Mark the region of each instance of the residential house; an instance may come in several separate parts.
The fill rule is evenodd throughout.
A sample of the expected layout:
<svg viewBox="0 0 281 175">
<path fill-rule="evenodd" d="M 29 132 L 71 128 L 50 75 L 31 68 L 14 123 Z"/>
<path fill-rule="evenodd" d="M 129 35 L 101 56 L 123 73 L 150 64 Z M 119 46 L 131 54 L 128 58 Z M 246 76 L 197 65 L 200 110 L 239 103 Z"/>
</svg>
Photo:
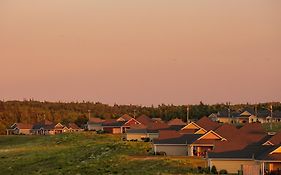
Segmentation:
<svg viewBox="0 0 281 175">
<path fill-rule="evenodd" d="M 14 123 L 11 127 L 6 130 L 7 131 L 7 135 L 16 134 L 16 135 L 19 134 L 28 135 L 32 133 L 31 131 L 32 131 L 33 126 L 32 124 L 22 123 Z"/>
<path fill-rule="evenodd" d="M 248 146 L 241 150 L 228 151 L 224 152 L 209 152 L 208 157 L 208 166 L 215 166 L 219 170 L 224 169 L 228 171 L 228 173 L 238 173 L 239 170 L 245 174 L 261 175 L 272 174 L 281 174 L 281 145 L 262 145 L 259 143 L 255 143 Z"/>
<path fill-rule="evenodd" d="M 188 124 L 184 127 L 181 130 L 182 133 L 197 134 L 204 134 L 208 132 L 206 131 L 214 130 L 221 126 L 218 122 L 215 122 L 210 119 L 211 118 L 206 117 L 202 117 L 196 122 L 192 122 Z"/>
<path fill-rule="evenodd" d="M 68 128 L 60 123 L 55 124 L 47 120 L 44 120 L 44 121 L 34 124 L 32 129 L 32 133 L 36 135 L 51 135 L 63 133 L 68 132 Z"/>
<path fill-rule="evenodd" d="M 106 132 L 114 134 L 118 134 L 125 133 L 132 125 L 136 125 L 141 124 L 140 122 L 133 118 L 126 118 L 130 120 L 119 119 L 119 120 L 112 119 L 108 120 L 105 120 L 102 124 L 102 130 L 106 131 Z"/>
<path fill-rule="evenodd" d="M 96 131 L 103 130 L 102 124 L 105 120 L 99 118 L 93 117 L 91 117 L 87 123 L 87 130 L 92 131 Z"/>
<path fill-rule="evenodd" d="M 271 115 L 271 112 L 268 110 L 257 110 L 259 111 L 249 108 L 247 108 L 241 112 L 233 111 L 231 112 L 226 110 L 211 114 L 209 117 L 211 120 L 216 121 L 223 123 L 253 123 L 257 122 L 262 123 L 277 122 L 281 122 L 281 111 L 273 111 Z M 272 114 L 272 118 L 271 116 Z"/>
<path fill-rule="evenodd" d="M 165 123 L 157 123 L 153 122 L 146 125 L 140 124 L 141 127 L 137 127 L 134 125 L 133 124 L 132 129 L 127 130 L 127 131 L 124 136 L 126 140 L 131 141 L 129 140 L 134 140 L 141 141 L 145 139 L 149 139 L 151 141 L 159 137 L 159 131 L 162 130 L 168 130 L 170 126 Z"/>
<path fill-rule="evenodd" d="M 187 156 L 196 156 L 205 157 L 207 152 L 214 149 L 215 146 L 217 142 L 222 142 L 227 140 L 221 136 L 214 131 L 211 130 L 204 134 L 195 134 L 175 132 L 160 132 L 159 138 L 154 140 L 153 142 L 154 150 L 155 153 L 160 152 L 165 152 L 166 155 Z"/>
<path fill-rule="evenodd" d="M 80 132 L 84 130 L 79 127 L 77 127 L 79 126 L 74 123 L 69 123 L 65 125 L 67 128 L 68 129 L 67 132 Z"/>
</svg>

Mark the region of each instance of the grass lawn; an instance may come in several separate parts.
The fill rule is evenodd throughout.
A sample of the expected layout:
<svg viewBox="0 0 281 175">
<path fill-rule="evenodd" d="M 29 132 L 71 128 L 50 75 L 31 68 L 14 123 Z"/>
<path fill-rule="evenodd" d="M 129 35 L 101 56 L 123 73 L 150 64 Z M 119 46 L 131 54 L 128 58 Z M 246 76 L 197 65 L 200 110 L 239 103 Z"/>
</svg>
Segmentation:
<svg viewBox="0 0 281 175">
<path fill-rule="evenodd" d="M 193 167 L 195 168 L 198 166 L 204 167 L 207 163 L 203 160 L 194 158 L 182 158 L 146 156 L 148 151 L 151 147 L 150 143 L 136 142 L 127 142 L 121 141 L 120 136 L 106 135 L 99 135 L 87 132 L 83 133 L 66 134 L 51 136 L 0 136 L 0 174 L 6 175 L 11 174 L 72 174 L 76 175 L 83 174 L 91 174 L 95 175 L 102 174 L 173 174 L 188 174 Z"/>
<path fill-rule="evenodd" d="M 276 132 L 281 131 L 281 123 L 272 123 L 272 127 L 271 129 L 271 124 L 269 123 L 264 123 L 263 126 L 264 127 L 266 131 L 271 132 Z"/>
</svg>

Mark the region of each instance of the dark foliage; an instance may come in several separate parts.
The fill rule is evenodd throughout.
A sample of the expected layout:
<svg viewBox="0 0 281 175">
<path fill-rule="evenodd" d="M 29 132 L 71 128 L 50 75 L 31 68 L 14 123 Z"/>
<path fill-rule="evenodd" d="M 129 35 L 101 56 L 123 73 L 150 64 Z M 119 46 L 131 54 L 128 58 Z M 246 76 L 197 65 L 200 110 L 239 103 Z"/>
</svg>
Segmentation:
<svg viewBox="0 0 281 175">
<path fill-rule="evenodd" d="M 82 126 L 88 121 L 88 111 L 90 110 L 90 115 L 93 117 L 97 117 L 105 119 L 112 118 L 116 118 L 124 114 L 128 114 L 132 116 L 136 115 L 137 116 L 144 114 L 151 117 L 159 117 L 166 121 L 167 121 L 173 118 L 180 118 L 186 121 L 186 105 L 172 105 L 174 104 L 167 105 L 163 104 L 156 106 L 158 107 L 152 106 L 124 105 L 116 105 L 111 106 L 107 104 L 88 102 L 80 102 L 82 103 L 74 102 L 67 103 L 57 102 L 42 102 L 31 100 L 26 100 L 22 101 L 0 101 L 0 134 L 5 133 L 5 129 L 16 122 L 33 123 L 46 119 L 55 122 L 63 122 L 61 123 L 75 122 L 77 125 Z M 189 115 L 191 120 L 197 119 L 203 116 L 207 116 L 211 114 L 228 108 L 228 104 L 222 104 L 208 105 L 201 102 L 197 105 L 189 105 L 190 110 Z M 245 107 L 253 107 L 253 105 L 245 104 L 247 105 L 241 104 L 230 106 L 233 110 Z M 274 110 L 281 110 L 281 103 L 273 103 Z M 269 105 L 265 103 L 257 105 L 259 108 L 263 108 Z"/>
</svg>

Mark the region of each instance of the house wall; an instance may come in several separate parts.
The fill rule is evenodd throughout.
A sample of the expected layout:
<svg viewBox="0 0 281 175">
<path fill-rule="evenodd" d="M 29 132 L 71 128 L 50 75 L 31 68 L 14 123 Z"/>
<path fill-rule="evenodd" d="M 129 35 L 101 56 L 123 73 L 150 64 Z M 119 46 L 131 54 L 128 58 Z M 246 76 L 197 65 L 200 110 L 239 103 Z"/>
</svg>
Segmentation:
<svg viewBox="0 0 281 175">
<path fill-rule="evenodd" d="M 209 165 L 210 167 L 215 166 L 216 166 L 216 167 L 218 171 L 224 169 L 228 171 L 228 173 L 237 173 L 239 169 L 240 171 L 242 167 L 242 165 L 257 165 L 259 164 L 252 160 L 210 160 L 209 158 Z"/>
<path fill-rule="evenodd" d="M 99 130 L 103 130 L 103 127 L 101 125 L 97 124 L 88 124 L 87 127 L 88 130 L 93 130 L 98 131 Z"/>
<path fill-rule="evenodd" d="M 218 120 L 219 122 L 226 123 L 231 123 L 232 118 L 231 120 L 231 118 L 223 117 L 219 117 Z"/>
<path fill-rule="evenodd" d="M 281 170 L 281 163 L 270 163 L 269 166 L 270 167 L 270 171 L 275 170 L 279 170 L 277 169 Z"/>
<path fill-rule="evenodd" d="M 121 130 L 121 128 L 113 128 L 112 131 L 113 134 L 118 134 L 122 133 Z"/>
<path fill-rule="evenodd" d="M 165 152 L 167 155 L 172 156 L 187 156 L 188 151 L 187 146 L 188 145 L 154 145 L 154 153 L 155 151 L 158 152 Z"/>
<path fill-rule="evenodd" d="M 157 139 L 159 137 L 159 133 L 149 133 L 148 136 L 150 139 L 151 140 Z"/>
<path fill-rule="evenodd" d="M 23 134 L 27 135 L 31 134 L 31 129 L 20 129 L 19 131 L 18 129 L 18 134 Z"/>
<path fill-rule="evenodd" d="M 146 133 L 126 133 L 126 140 L 135 140 L 142 141 L 142 138 L 144 138 L 148 137 Z"/>
</svg>

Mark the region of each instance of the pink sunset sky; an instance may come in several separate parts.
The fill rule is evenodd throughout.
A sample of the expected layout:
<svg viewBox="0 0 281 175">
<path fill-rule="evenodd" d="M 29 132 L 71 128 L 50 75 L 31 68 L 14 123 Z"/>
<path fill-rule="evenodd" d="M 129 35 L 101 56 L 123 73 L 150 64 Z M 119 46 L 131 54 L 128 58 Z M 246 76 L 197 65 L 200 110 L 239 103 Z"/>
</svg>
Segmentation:
<svg viewBox="0 0 281 175">
<path fill-rule="evenodd" d="M 219 103 L 229 101 L 233 103 L 276 101 L 281 101 L 281 0 L 237 0 L 233 1 L 219 0 L 48 0 L 0 0 L 0 98 L 4 100 L 19 100 L 33 98 L 37 100 L 58 101 L 98 101 L 111 104 L 139 104 L 146 105 L 166 103 L 181 104 L 193 104 L 202 101 L 206 103 Z"/>
</svg>

